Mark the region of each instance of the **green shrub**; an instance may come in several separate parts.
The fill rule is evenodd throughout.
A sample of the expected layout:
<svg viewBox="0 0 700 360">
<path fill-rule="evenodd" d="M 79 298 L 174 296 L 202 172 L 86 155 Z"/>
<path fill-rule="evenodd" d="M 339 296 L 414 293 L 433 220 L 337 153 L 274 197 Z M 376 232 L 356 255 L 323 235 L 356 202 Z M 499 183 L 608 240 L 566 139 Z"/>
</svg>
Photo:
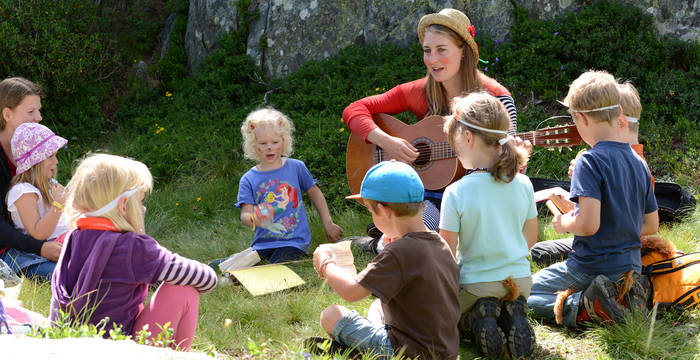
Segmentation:
<svg viewBox="0 0 700 360">
<path fill-rule="evenodd" d="M 0 73 L 7 75 L 20 75 L 30 78 L 46 87 L 54 97 L 77 92 L 81 87 L 102 82 L 116 72 L 119 59 L 113 43 L 105 31 L 107 25 L 97 8 L 89 2 L 78 0 L 52 1 L 48 0 L 33 0 L 29 1 L 4 2 L 0 6 L 0 48 L 4 54 L 0 69 Z"/>
</svg>

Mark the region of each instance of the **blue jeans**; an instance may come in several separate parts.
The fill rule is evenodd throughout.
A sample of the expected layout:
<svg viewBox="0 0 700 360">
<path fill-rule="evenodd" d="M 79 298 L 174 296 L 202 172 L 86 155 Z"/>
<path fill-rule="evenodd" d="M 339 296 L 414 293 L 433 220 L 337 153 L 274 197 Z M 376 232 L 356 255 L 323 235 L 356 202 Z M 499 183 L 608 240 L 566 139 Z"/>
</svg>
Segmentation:
<svg viewBox="0 0 700 360">
<path fill-rule="evenodd" d="M 576 292 L 566 299 L 563 310 L 563 324 L 569 327 L 577 327 L 576 318 L 578 314 L 579 308 L 582 304 L 581 297 L 582 293 L 590 284 L 596 276 L 601 274 L 588 274 L 576 271 L 568 267 L 565 262 L 558 262 L 535 273 L 532 277 L 533 284 L 527 302 L 528 306 L 533 310 L 536 316 L 550 321 L 554 324 L 555 320 L 554 307 L 558 291 L 572 289 Z M 614 274 L 603 274 L 609 279 L 614 282 L 618 281 L 621 275 L 619 272 Z"/>
<path fill-rule="evenodd" d="M 0 257 L 16 274 L 23 274 L 28 278 L 40 280 L 50 280 L 54 270 L 56 263 L 37 255 L 12 248 L 8 248 Z"/>
<path fill-rule="evenodd" d="M 383 324 L 370 322 L 367 318 L 363 317 L 355 311 L 351 311 L 344 314 L 342 318 L 336 323 L 332 331 L 332 335 L 335 340 L 342 344 L 355 349 L 363 353 L 369 353 L 377 355 L 379 359 L 389 359 L 393 354 L 393 348 L 389 339 L 387 331 Z"/>
<path fill-rule="evenodd" d="M 258 254 L 261 258 L 266 259 L 271 263 L 277 263 L 289 261 L 296 260 L 307 254 L 299 248 L 293 247 L 281 247 L 279 248 L 273 248 L 260 250 L 256 250 Z"/>
</svg>

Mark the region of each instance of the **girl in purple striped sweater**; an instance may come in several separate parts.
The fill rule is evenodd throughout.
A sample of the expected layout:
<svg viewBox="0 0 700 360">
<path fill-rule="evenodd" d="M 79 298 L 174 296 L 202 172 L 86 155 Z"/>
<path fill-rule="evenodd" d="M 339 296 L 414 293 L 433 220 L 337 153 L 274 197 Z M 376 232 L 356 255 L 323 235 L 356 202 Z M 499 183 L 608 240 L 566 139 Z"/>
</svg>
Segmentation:
<svg viewBox="0 0 700 360">
<path fill-rule="evenodd" d="M 67 187 L 68 195 L 65 208 L 66 217 L 72 232 L 67 236 L 52 279 L 52 299 L 50 319 L 55 321 L 66 316 L 72 321 L 96 324 L 107 317 L 106 330 L 112 329 L 113 324 L 121 325 L 124 333 L 134 335 L 147 324 L 153 339 L 167 322 L 173 330 L 173 347 L 188 350 L 192 343 L 198 319 L 199 296 L 215 287 L 217 280 L 215 272 L 206 265 L 171 252 L 145 233 L 143 198 L 152 188 L 152 175 L 144 163 L 113 155 L 95 154 L 81 161 Z M 149 284 L 163 282 L 146 304 Z"/>
</svg>

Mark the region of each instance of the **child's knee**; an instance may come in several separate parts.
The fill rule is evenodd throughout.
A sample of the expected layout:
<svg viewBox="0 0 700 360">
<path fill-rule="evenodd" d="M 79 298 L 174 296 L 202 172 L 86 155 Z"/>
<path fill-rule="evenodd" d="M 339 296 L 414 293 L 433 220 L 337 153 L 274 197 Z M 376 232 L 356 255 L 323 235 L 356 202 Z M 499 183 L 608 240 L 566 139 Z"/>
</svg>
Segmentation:
<svg viewBox="0 0 700 360">
<path fill-rule="evenodd" d="M 327 334 L 332 336 L 332 331 L 337 322 L 341 319 L 346 311 L 344 307 L 337 305 L 331 305 L 324 309 L 321 314 L 320 317 L 321 326 Z"/>
</svg>

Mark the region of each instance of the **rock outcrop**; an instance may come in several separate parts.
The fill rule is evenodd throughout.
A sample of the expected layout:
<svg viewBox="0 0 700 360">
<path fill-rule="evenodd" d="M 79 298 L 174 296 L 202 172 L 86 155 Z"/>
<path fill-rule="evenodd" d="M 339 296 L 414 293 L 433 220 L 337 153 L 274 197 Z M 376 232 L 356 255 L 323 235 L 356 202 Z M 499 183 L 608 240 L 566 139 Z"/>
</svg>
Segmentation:
<svg viewBox="0 0 700 360">
<path fill-rule="evenodd" d="M 416 27 L 421 16 L 448 7 L 461 9 L 470 17 L 478 32 L 487 33 L 495 39 L 500 40 L 507 38 L 513 19 L 514 6 L 524 7 L 532 16 L 551 18 L 563 12 L 577 12 L 586 1 L 582 0 L 489 0 L 485 1 L 465 0 L 332 0 L 251 0 L 250 10 L 255 10 L 259 15 L 250 26 L 250 31 L 247 42 L 247 54 L 270 76 L 279 77 L 295 70 L 306 61 L 327 58 L 352 43 L 369 44 L 388 42 L 403 46 L 417 42 Z M 215 47 L 220 36 L 225 33 L 236 30 L 238 25 L 238 12 L 235 6 L 236 0 L 191 0 L 185 43 L 190 69 L 195 71 L 203 59 Z M 658 34 L 676 36 L 687 41 L 700 41 L 700 2 L 689 0 L 624 0 L 653 14 Z"/>
</svg>

